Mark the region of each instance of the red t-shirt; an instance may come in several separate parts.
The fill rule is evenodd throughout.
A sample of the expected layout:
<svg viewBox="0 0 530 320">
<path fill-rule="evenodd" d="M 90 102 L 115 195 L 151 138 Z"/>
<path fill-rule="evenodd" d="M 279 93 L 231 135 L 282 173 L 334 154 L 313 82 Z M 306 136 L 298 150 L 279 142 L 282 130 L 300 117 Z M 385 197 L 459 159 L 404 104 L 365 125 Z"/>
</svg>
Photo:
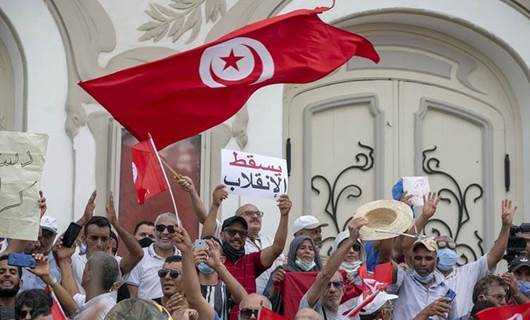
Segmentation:
<svg viewBox="0 0 530 320">
<path fill-rule="evenodd" d="M 246 254 L 238 260 L 234 262 L 227 257 L 224 264 L 228 270 L 234 277 L 245 289 L 249 293 L 256 293 L 256 278 L 268 268 L 262 265 L 260 255 L 261 257 L 261 252 L 253 252 L 255 253 Z M 229 320 L 237 320 L 239 309 L 236 304 L 232 309 L 229 316 Z"/>
</svg>

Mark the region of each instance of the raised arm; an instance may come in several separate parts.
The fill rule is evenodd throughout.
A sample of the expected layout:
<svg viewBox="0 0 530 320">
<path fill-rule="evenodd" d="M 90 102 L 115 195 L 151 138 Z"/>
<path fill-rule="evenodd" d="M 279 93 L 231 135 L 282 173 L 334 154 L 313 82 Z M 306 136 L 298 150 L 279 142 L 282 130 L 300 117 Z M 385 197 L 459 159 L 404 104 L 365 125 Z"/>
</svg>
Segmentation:
<svg viewBox="0 0 530 320">
<path fill-rule="evenodd" d="M 36 254 L 38 255 L 34 255 L 37 264 L 34 269 L 26 269 L 41 278 L 53 291 L 67 316 L 73 315 L 77 308 L 77 306 L 70 293 L 55 279 L 51 276 L 49 267 L 49 263 L 46 257 L 41 254 Z"/>
<path fill-rule="evenodd" d="M 204 222 L 201 234 L 202 237 L 209 236 L 216 236 L 217 222 L 218 211 L 220 206 L 224 200 L 229 196 L 225 189 L 225 185 L 219 185 L 215 187 L 215 188 L 212 194 L 212 203 L 208 214 Z"/>
<path fill-rule="evenodd" d="M 187 176 L 179 175 L 181 176 L 175 176 L 175 178 L 180 187 L 189 194 L 190 199 L 194 213 L 201 224 L 204 224 L 207 217 L 207 213 L 203 203 L 197 191 L 191 178 Z"/>
<path fill-rule="evenodd" d="M 340 266 L 352 246 L 354 245 L 358 238 L 359 231 L 362 226 L 366 225 L 368 221 L 363 217 L 356 217 L 349 222 L 348 227 L 350 233 L 350 237 L 344 241 L 342 245 L 337 248 L 328 261 L 323 270 L 319 272 L 315 280 L 307 293 L 307 297 L 309 306 L 314 306 L 319 299 L 321 292 L 323 292 L 329 282 Z"/>
<path fill-rule="evenodd" d="M 75 246 L 68 248 L 61 245 L 62 241 L 62 236 L 57 242 L 55 246 L 53 251 L 58 265 L 61 271 L 61 282 L 62 286 L 72 297 L 79 292 L 79 290 L 74 279 L 72 269 L 71 258 L 75 250 Z"/>
<path fill-rule="evenodd" d="M 120 239 L 121 238 L 128 250 L 128 254 L 121 259 L 120 264 L 121 273 L 125 274 L 129 273 L 140 261 L 142 259 L 144 252 L 142 248 L 134 236 L 121 227 L 116 216 L 115 208 L 114 203 L 113 194 L 111 193 L 108 200 L 106 207 L 107 217 L 109 221 L 116 231 Z"/>
<path fill-rule="evenodd" d="M 239 304 L 242 299 L 247 295 L 247 293 L 243 286 L 237 281 L 224 265 L 221 260 L 221 248 L 219 244 L 215 241 L 209 240 L 205 240 L 208 244 L 208 257 L 205 262 L 212 268 L 216 271 L 220 279 L 225 283 L 230 294 L 235 304 Z"/>
<path fill-rule="evenodd" d="M 97 194 L 95 190 L 91 195 L 85 207 L 85 211 L 84 212 L 80 219 L 76 222 L 78 225 L 83 226 L 91 219 L 94 213 L 95 207 L 96 206 L 95 201 Z"/>
<path fill-rule="evenodd" d="M 185 229 L 179 226 L 175 233 L 175 243 L 177 247 L 182 253 L 182 257 L 183 273 L 182 277 L 183 281 L 183 292 L 185 292 L 187 300 L 191 308 L 193 308 L 197 310 L 199 314 L 199 320 L 210 320 L 215 318 L 215 312 L 213 308 L 203 297 L 200 290 L 200 284 L 194 262 L 193 251 L 193 245 L 191 240 Z"/>
<path fill-rule="evenodd" d="M 430 192 L 430 193 L 423 196 L 424 204 L 421 215 L 418 217 L 413 225 L 406 233 L 416 235 L 416 233 L 420 233 L 425 227 L 429 219 L 435 214 L 440 198 L 434 192 Z M 406 254 L 410 249 L 415 240 L 414 238 L 406 237 L 401 237 L 401 246 L 402 252 Z"/>
<path fill-rule="evenodd" d="M 273 243 L 270 247 L 263 249 L 260 254 L 261 264 L 266 267 L 270 267 L 274 262 L 277 257 L 283 252 L 286 242 L 288 230 L 288 217 L 292 204 L 288 196 L 286 195 L 281 195 L 277 202 L 278 207 L 280 211 L 280 219 Z"/>
<path fill-rule="evenodd" d="M 491 249 L 487 254 L 488 269 L 493 269 L 502 258 L 506 249 L 509 239 L 510 231 L 517 208 L 518 207 L 512 207 L 512 201 L 507 199 L 501 201 L 501 212 L 502 226 L 499 234 L 496 241 Z"/>
</svg>

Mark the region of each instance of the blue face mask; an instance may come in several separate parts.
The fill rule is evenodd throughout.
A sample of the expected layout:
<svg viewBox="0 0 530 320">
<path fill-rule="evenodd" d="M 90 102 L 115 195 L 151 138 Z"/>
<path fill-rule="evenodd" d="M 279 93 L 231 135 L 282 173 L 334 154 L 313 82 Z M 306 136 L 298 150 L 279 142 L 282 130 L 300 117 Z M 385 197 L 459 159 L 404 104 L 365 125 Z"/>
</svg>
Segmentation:
<svg viewBox="0 0 530 320">
<path fill-rule="evenodd" d="M 206 274 L 210 274 L 216 271 L 205 263 L 203 262 L 200 263 L 196 265 L 196 266 L 200 273 Z"/>
<path fill-rule="evenodd" d="M 438 256 L 439 260 L 437 266 L 438 269 L 442 271 L 449 271 L 456 265 L 458 257 L 457 253 L 453 250 L 448 248 L 443 248 L 438 251 Z"/>
<path fill-rule="evenodd" d="M 529 295 L 530 293 L 530 281 L 517 281 L 517 285 L 519 290 L 525 295 Z"/>
<path fill-rule="evenodd" d="M 299 259 L 296 259 L 295 262 L 296 265 L 303 270 L 307 272 L 308 271 L 312 270 L 316 265 L 315 261 L 313 259 L 311 262 L 307 262 Z"/>
<path fill-rule="evenodd" d="M 431 273 L 425 276 L 423 276 L 419 275 L 414 269 L 413 274 L 414 279 L 418 281 L 423 284 L 428 284 L 432 282 L 434 278 L 434 273 L 431 272 Z"/>
</svg>

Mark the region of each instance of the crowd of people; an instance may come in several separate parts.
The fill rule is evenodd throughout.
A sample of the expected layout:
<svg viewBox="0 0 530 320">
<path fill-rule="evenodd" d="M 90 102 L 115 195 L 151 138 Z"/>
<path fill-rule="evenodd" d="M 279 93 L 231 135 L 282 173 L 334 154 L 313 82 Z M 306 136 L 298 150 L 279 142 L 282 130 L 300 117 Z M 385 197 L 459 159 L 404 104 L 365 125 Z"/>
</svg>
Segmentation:
<svg viewBox="0 0 530 320">
<path fill-rule="evenodd" d="M 298 216 L 289 231 L 288 224 L 292 203 L 287 195 L 280 196 L 277 201 L 280 217 L 274 239 L 261 233 L 263 213 L 253 204 L 244 204 L 230 217 L 221 222 L 217 212 L 228 194 L 222 184 L 214 189 L 210 209 L 206 210 L 190 178 L 175 177 L 183 192 L 188 193 L 193 212 L 183 214 L 195 214 L 202 225 L 200 239 L 192 239 L 173 213 L 162 213 L 153 221 L 140 221 L 132 233 L 121 226 L 115 212 L 112 194 L 107 200 L 106 215 L 94 215 L 96 192 L 90 196 L 84 214 L 76 223 L 83 228 L 73 246 L 63 245 L 56 219 L 46 213 L 46 201 L 43 196 L 39 202 L 41 219 L 38 241 L 4 239 L 0 256 L 0 319 L 50 319 L 59 305 L 65 319 L 150 319 L 237 320 L 258 319 L 261 310 L 265 308 L 291 319 L 353 319 L 372 320 L 473 319 L 479 310 L 509 304 L 524 304 L 530 302 L 530 243 L 509 263 L 508 272 L 499 273 L 495 270 L 505 254 L 516 209 L 508 199 L 502 202 L 498 218 L 503 222 L 496 240 L 487 253 L 475 261 L 460 265 L 457 245 L 448 235 L 424 236 L 422 231 L 435 214 L 439 199 L 435 193 L 426 194 L 421 212 L 406 233 L 412 236 L 398 235 L 385 240 L 367 241 L 360 239 L 360 230 L 369 223 L 366 217 L 354 216 L 347 225 L 347 229 L 336 236 L 331 255 L 326 257 L 322 251 L 322 231 L 327 225 L 311 215 Z M 10 265 L 8 257 L 13 253 L 24 253 L 33 256 L 37 266 L 25 268 Z M 366 290 L 369 282 L 380 286 L 373 299 L 369 301 Z M 306 288 L 295 288 L 292 279 L 305 279 Z M 121 257 L 116 254 L 121 243 L 125 246 L 127 254 Z M 399 200 L 409 205 L 410 197 L 405 193 L 399 195 Z M 346 316 L 354 309 L 360 309 L 353 317 Z M 293 312 L 293 298 L 296 304 Z"/>
</svg>

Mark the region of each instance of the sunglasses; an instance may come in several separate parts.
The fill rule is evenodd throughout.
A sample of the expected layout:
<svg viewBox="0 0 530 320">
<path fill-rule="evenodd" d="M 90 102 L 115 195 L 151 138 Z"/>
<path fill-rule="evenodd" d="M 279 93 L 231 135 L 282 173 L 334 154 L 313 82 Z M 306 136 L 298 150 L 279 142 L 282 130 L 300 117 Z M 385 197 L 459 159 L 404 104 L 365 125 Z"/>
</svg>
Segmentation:
<svg viewBox="0 0 530 320">
<path fill-rule="evenodd" d="M 240 215 L 245 216 L 252 216 L 263 217 L 264 213 L 261 211 L 245 211 Z"/>
<path fill-rule="evenodd" d="M 21 310 L 19 314 L 19 319 L 23 319 L 27 318 L 28 314 L 31 319 L 33 311 L 34 310 L 29 311 L 25 310 Z"/>
<path fill-rule="evenodd" d="M 165 232 L 163 231 L 167 229 L 168 233 L 175 233 L 176 229 L 175 230 L 175 226 L 171 225 L 157 224 L 156 227 L 155 227 L 158 232 Z"/>
<path fill-rule="evenodd" d="M 243 238 L 247 237 L 248 233 L 249 232 L 242 230 L 230 229 L 226 229 L 222 231 L 226 232 L 230 237 L 234 237 L 237 234 L 239 234 L 240 237 Z"/>
<path fill-rule="evenodd" d="M 259 309 L 255 309 L 243 308 L 245 309 L 241 309 L 239 313 L 240 313 L 240 319 L 249 319 L 252 317 L 253 317 L 257 318 L 260 310 Z"/>
<path fill-rule="evenodd" d="M 330 288 L 332 287 L 330 286 L 332 286 L 337 289 L 342 289 L 344 287 L 344 283 L 341 281 L 332 281 L 328 283 L 327 287 Z"/>
<path fill-rule="evenodd" d="M 158 271 L 158 274 L 159 278 L 165 278 L 169 273 L 169 276 L 173 279 L 174 279 L 178 278 L 180 274 L 179 272 L 175 270 L 162 269 Z"/>
<path fill-rule="evenodd" d="M 361 245 L 357 243 L 355 243 L 352 247 L 354 251 L 360 252 L 361 250 Z"/>
<path fill-rule="evenodd" d="M 456 248 L 456 243 L 455 245 L 454 241 L 442 240 L 438 240 L 437 243 L 438 249 L 448 248 L 451 249 L 455 250 Z"/>
</svg>

